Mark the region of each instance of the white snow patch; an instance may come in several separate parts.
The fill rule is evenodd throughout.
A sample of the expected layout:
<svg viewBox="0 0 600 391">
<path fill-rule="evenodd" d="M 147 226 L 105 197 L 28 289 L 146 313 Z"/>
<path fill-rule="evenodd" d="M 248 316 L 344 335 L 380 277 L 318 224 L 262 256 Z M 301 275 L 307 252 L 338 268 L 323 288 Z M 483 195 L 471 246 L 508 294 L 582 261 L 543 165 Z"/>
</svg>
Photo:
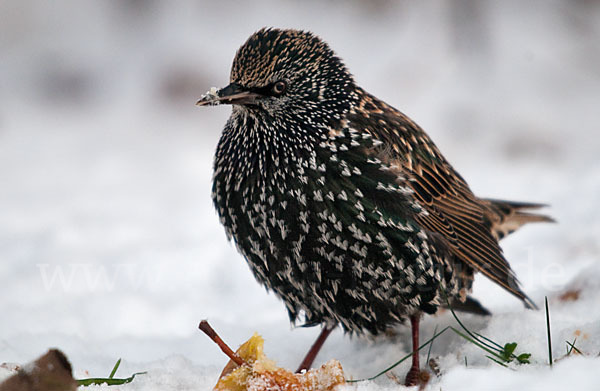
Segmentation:
<svg viewBox="0 0 600 391">
<path fill-rule="evenodd" d="M 210 200 L 213 152 L 230 108 L 198 108 L 193 105 L 209 84 L 226 85 L 234 52 L 252 32 L 263 26 L 296 27 L 315 31 L 330 43 L 365 89 L 400 109 L 426 129 L 450 161 L 480 196 L 549 203 L 547 211 L 560 223 L 527 227 L 502 242 L 506 255 L 527 292 L 541 306 L 545 295 L 550 298 L 554 357 L 564 356 L 567 341 L 577 338 L 576 346 L 591 357 L 569 357 L 548 368 L 544 312 L 524 310 L 518 301 L 479 275 L 473 294 L 495 313 L 489 320 L 463 315 L 465 325 L 500 343 L 518 342 L 517 352 L 532 352 L 532 364 L 507 370 L 485 358 L 485 353 L 449 331 L 434 343 L 432 355 L 438 359 L 443 377 L 431 379 L 431 390 L 531 389 L 536 390 L 595 389 L 600 358 L 600 209 L 599 116 L 600 87 L 599 8 L 594 2 L 483 2 L 465 12 L 433 2 L 399 3 L 385 7 L 364 1 L 343 8 L 339 2 L 249 2 L 230 7 L 218 2 L 153 2 L 138 8 L 137 2 L 33 2 L 13 1 L 1 2 L 0 47 L 2 51 L 0 71 L 0 179 L 0 362 L 27 363 L 54 346 L 66 352 L 78 377 L 107 376 L 118 357 L 124 358 L 117 377 L 148 370 L 122 390 L 195 390 L 212 388 L 227 359 L 196 327 L 206 317 L 233 348 L 257 331 L 265 337 L 265 352 L 283 366 L 294 369 L 318 333 L 317 329 L 290 328 L 283 304 L 256 283 L 244 261 L 226 239 Z M 375 374 L 408 352 L 409 329 L 401 326 L 395 339 L 348 338 L 334 331 L 316 362 L 339 358 L 348 377 L 363 378 Z M 422 320 L 422 338 L 454 322 L 448 313 Z M 345 388 L 363 390 L 399 389 L 384 377 Z M 557 298 L 568 289 L 580 292 L 578 301 L 562 302 Z M 394 371 L 402 380 L 409 366 L 405 364 Z M 14 373 L 0 365 L 0 379 Z"/>
</svg>

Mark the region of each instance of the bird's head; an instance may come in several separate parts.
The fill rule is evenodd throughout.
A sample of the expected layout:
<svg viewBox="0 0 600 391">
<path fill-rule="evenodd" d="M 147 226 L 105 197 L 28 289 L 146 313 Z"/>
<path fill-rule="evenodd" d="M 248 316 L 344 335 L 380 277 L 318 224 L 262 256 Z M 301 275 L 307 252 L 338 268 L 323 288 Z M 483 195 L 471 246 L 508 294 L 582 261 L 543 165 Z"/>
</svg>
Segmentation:
<svg viewBox="0 0 600 391">
<path fill-rule="evenodd" d="M 234 104 L 234 110 L 256 115 L 267 114 L 272 118 L 284 116 L 299 116 L 308 121 L 329 122 L 342 116 L 348 109 L 355 98 L 353 93 L 355 88 L 353 78 L 341 61 L 323 40 L 311 33 L 297 30 L 262 29 L 249 37 L 237 52 L 232 65 L 229 85 L 219 90 L 214 90 L 204 96 L 196 104 L 202 106 L 224 104 Z"/>
</svg>

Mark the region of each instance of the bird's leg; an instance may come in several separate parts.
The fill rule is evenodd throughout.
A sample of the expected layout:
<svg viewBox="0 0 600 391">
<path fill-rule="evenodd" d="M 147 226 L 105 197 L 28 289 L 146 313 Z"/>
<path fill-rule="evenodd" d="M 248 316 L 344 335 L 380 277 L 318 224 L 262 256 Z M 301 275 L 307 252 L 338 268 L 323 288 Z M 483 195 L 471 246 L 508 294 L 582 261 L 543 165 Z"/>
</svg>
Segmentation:
<svg viewBox="0 0 600 391">
<path fill-rule="evenodd" d="M 410 369 L 406 376 L 405 383 L 407 386 L 411 386 L 415 385 L 419 383 L 420 372 L 419 355 L 419 328 L 420 314 L 410 315 L 411 328 L 412 332 L 412 348 L 413 346 L 412 364 Z"/>
<path fill-rule="evenodd" d="M 308 370 L 311 366 L 328 336 L 333 330 L 336 326 L 329 326 L 325 325 L 322 330 L 317 339 L 313 344 L 298 368 L 296 372 L 299 373 L 304 370 Z"/>
</svg>

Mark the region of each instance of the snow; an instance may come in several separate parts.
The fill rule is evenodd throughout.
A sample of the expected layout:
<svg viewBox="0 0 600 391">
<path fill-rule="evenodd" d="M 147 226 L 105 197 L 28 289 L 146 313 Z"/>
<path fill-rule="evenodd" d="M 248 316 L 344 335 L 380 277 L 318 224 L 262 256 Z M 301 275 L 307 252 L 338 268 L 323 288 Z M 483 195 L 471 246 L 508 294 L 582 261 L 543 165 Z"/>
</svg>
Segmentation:
<svg viewBox="0 0 600 391">
<path fill-rule="evenodd" d="M 526 290 L 539 305 L 549 297 L 554 358 L 564 357 L 567 340 L 589 355 L 564 358 L 548 368 L 544 311 L 528 311 L 515 299 L 479 275 L 473 292 L 495 315 L 489 319 L 460 315 L 466 326 L 500 343 L 518 342 L 517 351 L 532 353 L 532 364 L 505 369 L 485 358 L 485 353 L 449 331 L 434 342 L 431 355 L 437 359 L 443 376 L 432 378 L 430 389 L 469 390 L 518 388 L 532 390 L 595 389 L 600 361 L 600 207 L 600 170 L 597 105 L 600 100 L 600 6 L 595 2 L 542 1 L 472 2 L 256 2 L 232 5 L 215 2 L 43 2 L 10 0 L 0 3 L 0 230 L 0 362 L 25 364 L 55 346 L 66 352 L 78 377 L 107 376 L 118 357 L 123 359 L 117 377 L 147 370 L 129 385 L 90 387 L 99 390 L 188 390 L 212 388 L 227 359 L 196 327 L 204 317 L 233 348 L 258 331 L 265 339 L 265 352 L 281 366 L 294 369 L 318 333 L 316 328 L 291 328 L 283 305 L 258 285 L 219 225 L 210 200 L 212 154 L 230 109 L 226 107 L 198 108 L 193 104 L 210 85 L 226 86 L 233 54 L 249 34 L 263 26 L 297 27 L 314 31 L 326 39 L 343 59 L 363 87 L 407 113 L 427 130 L 447 157 L 480 196 L 549 203 L 547 211 L 560 223 L 526 227 L 503 242 L 504 251 Z M 399 326 L 396 337 L 350 338 L 336 330 L 326 343 L 316 363 L 339 359 L 347 376 L 357 379 L 373 375 L 408 353 L 409 329 Z M 422 339 L 455 322 L 448 313 L 422 320 Z M 399 389 L 389 378 L 345 386 L 350 390 Z M 567 291 L 580 291 L 577 301 L 563 301 L 558 298 Z M 401 380 L 408 368 L 406 363 L 393 371 Z M 0 379 L 14 372 L 0 366 Z"/>
</svg>

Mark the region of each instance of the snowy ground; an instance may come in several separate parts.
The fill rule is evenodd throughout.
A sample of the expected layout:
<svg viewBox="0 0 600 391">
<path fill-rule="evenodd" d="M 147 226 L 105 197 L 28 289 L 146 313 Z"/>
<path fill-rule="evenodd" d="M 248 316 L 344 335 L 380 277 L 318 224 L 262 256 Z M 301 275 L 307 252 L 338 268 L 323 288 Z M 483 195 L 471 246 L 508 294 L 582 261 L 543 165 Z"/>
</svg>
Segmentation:
<svg viewBox="0 0 600 391">
<path fill-rule="evenodd" d="M 597 389 L 600 346 L 600 209 L 597 204 L 600 187 L 600 122 L 597 111 L 600 95 L 600 6 L 598 2 L 536 1 L 481 2 L 477 1 L 394 3 L 382 2 L 250 2 L 246 5 L 181 2 L 43 2 L 14 0 L 0 3 L 0 288 L 0 362 L 28 363 L 51 347 L 60 347 L 72 361 L 76 377 L 106 376 L 119 356 L 124 359 L 118 375 L 149 371 L 129 385 L 93 389 L 152 390 L 191 390 L 211 388 L 227 359 L 196 327 L 204 317 L 235 347 L 257 331 L 265 337 L 267 355 L 293 370 L 319 330 L 290 328 L 283 305 L 256 284 L 241 257 L 227 242 L 211 206 L 210 187 L 212 154 L 229 108 L 194 108 L 194 101 L 211 86 L 226 84 L 233 53 L 249 34 L 264 25 L 305 28 L 316 32 L 329 41 L 366 89 L 406 112 L 429 132 L 445 154 L 480 196 L 547 202 L 559 224 L 527 227 L 504 242 L 505 252 L 528 293 L 541 305 L 545 295 L 550 299 L 554 357 L 563 357 L 568 339 L 589 356 L 561 359 L 551 370 L 548 366 L 544 312 L 525 311 L 516 299 L 479 277 L 473 294 L 495 313 L 489 320 L 462 315 L 467 326 L 501 343 L 518 341 L 517 351 L 531 353 L 533 364 L 506 370 L 486 359 L 483 351 L 447 332 L 433 345 L 432 356 L 437 357 L 443 376 L 432 379 L 431 390 L 526 389 L 530 390 Z M 349 378 L 370 377 L 408 352 L 408 329 L 400 326 L 394 338 L 349 338 L 336 331 L 328 341 L 317 361 L 339 358 Z M 454 322 L 448 313 L 423 319 L 422 336 Z M 399 388 L 384 376 L 346 389 L 373 390 Z M 558 298 L 570 289 L 580 293 L 576 301 L 563 301 Z M 407 365 L 394 370 L 402 379 Z M 11 373 L 0 368 L 0 379 Z"/>
</svg>

